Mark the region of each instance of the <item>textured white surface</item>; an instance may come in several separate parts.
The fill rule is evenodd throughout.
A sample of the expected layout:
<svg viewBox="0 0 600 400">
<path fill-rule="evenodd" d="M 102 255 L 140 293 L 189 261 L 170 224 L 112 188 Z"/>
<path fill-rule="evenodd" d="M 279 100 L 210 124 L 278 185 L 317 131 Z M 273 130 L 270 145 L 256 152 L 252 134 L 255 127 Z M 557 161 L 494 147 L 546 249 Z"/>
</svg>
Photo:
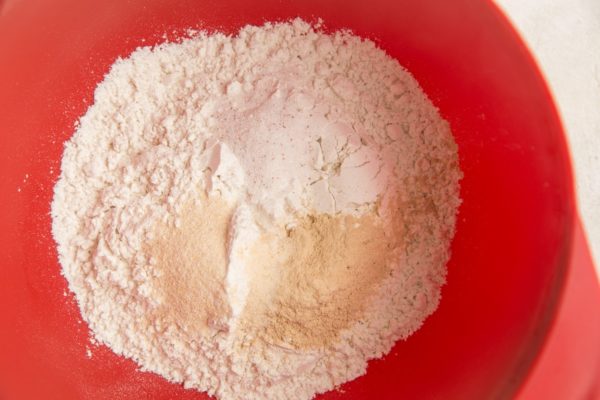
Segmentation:
<svg viewBox="0 0 600 400">
<path fill-rule="evenodd" d="M 600 0 L 496 0 L 497 4 L 503 9 L 523 36 L 532 51 L 547 79 L 561 114 L 571 148 L 576 178 L 576 187 L 580 211 L 596 265 L 596 270 L 600 273 L 600 14 Z"/>
</svg>

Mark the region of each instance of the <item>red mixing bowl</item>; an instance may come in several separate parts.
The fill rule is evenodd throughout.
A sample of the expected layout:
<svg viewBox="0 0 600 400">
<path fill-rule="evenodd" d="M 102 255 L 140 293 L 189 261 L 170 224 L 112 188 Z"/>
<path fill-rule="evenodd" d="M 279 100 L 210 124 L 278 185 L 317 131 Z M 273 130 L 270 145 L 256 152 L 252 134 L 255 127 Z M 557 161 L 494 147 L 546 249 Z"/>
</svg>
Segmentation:
<svg viewBox="0 0 600 400">
<path fill-rule="evenodd" d="M 191 27 L 233 33 L 245 24 L 301 17 L 310 20 L 322 17 L 328 29 L 347 28 L 375 41 L 409 69 L 450 123 L 459 146 L 463 199 L 453 244 L 447 285 L 443 288 L 441 306 L 411 338 L 398 343 L 385 359 L 370 362 L 368 373 L 319 399 L 501 399 L 514 397 L 531 370 L 554 320 L 573 254 L 591 266 L 576 220 L 571 169 L 563 132 L 549 92 L 523 43 L 491 1 L 461 0 L 448 1 L 236 0 L 15 0 L 0 2 L 0 272 L 0 399 L 206 399 L 205 395 L 170 383 L 155 374 L 139 372 L 133 362 L 113 354 L 108 348 L 89 344 L 89 332 L 60 272 L 49 214 L 53 186 L 59 174 L 63 142 L 73 134 L 74 124 L 93 101 L 93 90 L 116 58 L 126 56 L 139 46 L 163 42 L 163 33 L 173 39 Z M 598 352 L 585 368 L 592 371 Z M 571 252 L 575 232 L 577 253 Z M 93 357 L 86 357 L 86 348 L 92 348 Z"/>
</svg>

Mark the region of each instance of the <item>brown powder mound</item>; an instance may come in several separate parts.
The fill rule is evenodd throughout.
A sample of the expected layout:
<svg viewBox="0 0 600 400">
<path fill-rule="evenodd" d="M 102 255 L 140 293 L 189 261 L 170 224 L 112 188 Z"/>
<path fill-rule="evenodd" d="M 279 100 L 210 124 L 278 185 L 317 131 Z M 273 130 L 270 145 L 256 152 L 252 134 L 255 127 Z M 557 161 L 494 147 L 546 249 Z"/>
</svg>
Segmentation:
<svg viewBox="0 0 600 400">
<path fill-rule="evenodd" d="M 234 209 L 219 197 L 207 198 L 203 196 L 199 202 L 187 205 L 181 214 L 179 227 L 163 224 L 157 226 L 156 240 L 148 246 L 148 252 L 157 261 L 156 266 L 160 275 L 154 282 L 154 289 L 162 300 L 160 312 L 166 321 L 176 324 L 186 330 L 202 333 L 207 333 L 207 328 L 226 329 L 230 311 L 225 289 L 225 281 L 227 269 L 227 243 L 228 227 Z"/>
<path fill-rule="evenodd" d="M 268 343 L 290 348 L 320 348 L 334 341 L 342 330 L 361 319 L 367 301 L 378 283 L 389 274 L 388 259 L 391 249 L 399 245 L 399 237 L 387 238 L 381 225 L 377 223 L 376 216 L 369 214 L 360 217 L 321 215 L 303 217 L 295 228 L 268 235 L 256 244 L 249 266 L 252 278 L 248 300 L 240 325 L 243 337 L 256 337 Z"/>
</svg>

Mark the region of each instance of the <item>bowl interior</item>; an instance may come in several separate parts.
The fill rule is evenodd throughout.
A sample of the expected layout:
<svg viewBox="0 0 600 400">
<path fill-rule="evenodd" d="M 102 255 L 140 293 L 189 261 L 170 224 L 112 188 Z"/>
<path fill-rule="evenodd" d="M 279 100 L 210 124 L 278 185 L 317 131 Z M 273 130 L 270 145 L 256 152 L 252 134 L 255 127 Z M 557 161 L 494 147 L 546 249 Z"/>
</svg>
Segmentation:
<svg viewBox="0 0 600 400">
<path fill-rule="evenodd" d="M 322 17 L 328 29 L 347 28 L 374 40 L 412 72 L 451 125 L 459 147 L 461 166 L 464 172 L 461 206 L 447 281 L 438 311 L 409 340 L 398 343 L 389 355 L 370 364 L 368 374 L 321 398 L 364 398 L 473 399 L 510 397 L 521 383 L 547 331 L 566 268 L 574 210 L 570 167 L 562 130 L 546 86 L 525 47 L 499 11 L 488 1 L 457 0 L 450 2 L 397 0 L 345 1 L 217 0 L 168 2 L 157 0 L 54 0 L 25 0 L 0 8 L 0 194 L 4 202 L 0 210 L 0 282 L 0 398 L 172 399 L 201 399 L 207 396 L 169 383 L 156 375 L 137 371 L 134 362 L 118 357 L 105 347 L 89 345 L 87 328 L 61 274 L 50 230 L 49 210 L 53 186 L 59 173 L 62 144 L 73 132 L 73 124 L 93 101 L 93 90 L 116 58 L 127 55 L 138 46 L 160 43 L 164 34 L 173 39 L 190 27 L 234 32 L 243 25 L 300 16 L 309 20 Z M 93 358 L 86 357 L 86 347 L 92 348 Z"/>
</svg>

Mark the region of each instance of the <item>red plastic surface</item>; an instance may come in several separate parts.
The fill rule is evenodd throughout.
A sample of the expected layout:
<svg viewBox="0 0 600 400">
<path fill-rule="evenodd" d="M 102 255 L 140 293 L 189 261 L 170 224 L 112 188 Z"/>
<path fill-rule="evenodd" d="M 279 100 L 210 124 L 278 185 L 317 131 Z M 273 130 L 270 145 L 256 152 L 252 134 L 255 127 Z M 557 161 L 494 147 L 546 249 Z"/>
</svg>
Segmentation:
<svg viewBox="0 0 600 400">
<path fill-rule="evenodd" d="M 58 174 L 63 142 L 73 134 L 73 125 L 93 100 L 93 90 L 114 60 L 139 46 L 161 42 L 164 33 L 173 38 L 189 27 L 236 31 L 241 25 L 300 16 L 309 19 L 322 16 L 328 28 L 352 28 L 356 33 L 373 39 L 411 70 L 451 125 L 460 149 L 460 160 L 464 175 L 461 206 L 448 280 L 439 309 L 413 337 L 396 345 L 389 356 L 370 364 L 367 375 L 343 386 L 342 391 L 325 394 L 322 399 L 487 399 L 512 397 L 526 376 L 542 344 L 555 311 L 568 266 L 574 220 L 573 190 L 568 155 L 559 120 L 542 78 L 515 32 L 490 2 L 469 0 L 440 1 L 200 0 L 163 1 L 155 0 L 14 0 L 11 6 L 0 9 L 0 280 L 0 399 L 204 399 L 205 395 L 169 383 L 154 374 L 138 372 L 133 362 L 119 357 L 103 346 L 92 346 L 93 358 L 86 357 L 89 334 L 74 300 L 62 278 L 50 229 L 49 207 Z"/>
<path fill-rule="evenodd" d="M 600 288 L 581 224 L 578 223 L 574 233 L 572 255 L 565 288 L 557 316 L 541 354 L 516 399 L 521 400 L 561 400 L 565 399 L 582 400 L 600 400 Z"/>
</svg>

